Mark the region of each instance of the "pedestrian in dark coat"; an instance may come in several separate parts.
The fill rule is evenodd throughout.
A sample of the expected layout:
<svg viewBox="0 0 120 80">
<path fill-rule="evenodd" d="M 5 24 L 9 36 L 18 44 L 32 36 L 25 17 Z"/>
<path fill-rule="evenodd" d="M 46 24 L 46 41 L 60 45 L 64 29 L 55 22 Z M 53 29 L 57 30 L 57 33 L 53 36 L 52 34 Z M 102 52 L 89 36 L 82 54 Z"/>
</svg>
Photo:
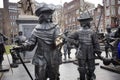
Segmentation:
<svg viewBox="0 0 120 80">
<path fill-rule="evenodd" d="M 67 40 L 68 34 L 69 36 L 70 31 L 65 31 L 64 34 L 64 38 L 63 42 L 64 42 L 63 48 L 64 54 L 64 60 L 68 59 L 67 58 L 67 54 L 68 56 L 68 58 L 71 59 L 70 55 L 71 53 L 71 46 L 69 42 Z"/>
<path fill-rule="evenodd" d="M 4 58 L 3 57 L 5 50 L 5 48 L 4 44 L 7 39 L 8 41 L 8 38 L 4 35 L 1 33 L 0 34 L 0 68 L 2 68 L 2 62 Z"/>
<path fill-rule="evenodd" d="M 112 49 L 114 47 L 110 44 L 113 40 L 114 42 L 112 34 L 113 35 L 112 31 L 111 33 L 111 28 L 106 28 L 107 32 L 107 34 L 105 34 L 105 37 L 103 41 L 104 41 L 105 47 L 106 58 L 108 58 L 109 53 L 108 55 L 109 49 Z"/>
</svg>

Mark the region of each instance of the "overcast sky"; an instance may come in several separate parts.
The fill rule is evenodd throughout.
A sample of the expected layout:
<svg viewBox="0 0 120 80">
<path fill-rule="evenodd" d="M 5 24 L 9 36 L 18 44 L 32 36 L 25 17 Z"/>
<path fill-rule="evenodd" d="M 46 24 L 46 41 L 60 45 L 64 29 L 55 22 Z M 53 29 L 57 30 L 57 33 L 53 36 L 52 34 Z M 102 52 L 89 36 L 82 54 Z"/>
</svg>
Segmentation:
<svg viewBox="0 0 120 80">
<path fill-rule="evenodd" d="M 54 5 L 63 4 L 65 2 L 69 2 L 73 0 L 35 0 L 40 3 L 42 2 L 56 4 Z M 97 5 L 98 4 L 102 4 L 102 0 L 84 0 L 95 4 L 96 7 Z M 0 8 L 3 7 L 3 3 L 2 5 L 3 1 L 4 0 L 0 0 Z M 9 2 L 17 2 L 21 0 L 19 0 L 9 0 Z"/>
</svg>

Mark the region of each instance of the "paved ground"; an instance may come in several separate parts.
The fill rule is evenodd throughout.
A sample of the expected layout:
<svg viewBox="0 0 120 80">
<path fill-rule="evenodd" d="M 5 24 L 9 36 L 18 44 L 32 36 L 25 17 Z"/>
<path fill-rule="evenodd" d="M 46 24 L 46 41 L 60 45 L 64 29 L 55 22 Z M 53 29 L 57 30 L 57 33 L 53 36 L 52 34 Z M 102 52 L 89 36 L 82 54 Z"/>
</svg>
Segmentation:
<svg viewBox="0 0 120 80">
<path fill-rule="evenodd" d="M 61 65 L 60 68 L 60 72 L 61 76 L 60 74 L 60 80 L 77 80 L 77 76 L 78 78 L 79 76 L 77 69 L 78 66 L 72 63 L 65 63 Z M 4 73 L 4 75 L 1 80 L 31 80 L 28 75 L 25 71 L 25 70 L 21 64 L 20 64 L 18 68 L 13 68 L 13 74 L 11 70 L 8 72 Z M 115 73 L 111 72 L 108 71 L 100 68 L 100 67 L 101 64 L 102 66 L 102 62 L 98 60 L 95 61 L 100 63 L 100 65 L 97 66 L 96 67 L 95 74 L 96 72 L 97 78 L 96 80 L 120 80 L 120 74 Z M 30 63 L 28 63 L 26 64 L 32 75 L 34 78 L 34 66 Z M 72 56 L 72 59 L 76 59 L 74 58 L 74 54 L 70 55 Z M 76 52 L 74 50 L 73 49 L 72 53 Z M 7 59 L 6 62 L 3 63 L 9 64 L 7 62 Z"/>
</svg>

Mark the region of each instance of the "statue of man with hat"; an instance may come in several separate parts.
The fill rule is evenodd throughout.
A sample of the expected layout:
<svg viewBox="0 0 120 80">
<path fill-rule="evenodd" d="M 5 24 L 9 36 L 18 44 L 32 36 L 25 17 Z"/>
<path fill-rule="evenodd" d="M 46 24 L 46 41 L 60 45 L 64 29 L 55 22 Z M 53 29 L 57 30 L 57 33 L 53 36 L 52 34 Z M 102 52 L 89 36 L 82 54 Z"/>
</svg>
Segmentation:
<svg viewBox="0 0 120 80">
<path fill-rule="evenodd" d="M 22 44 L 21 48 L 24 50 L 28 50 L 30 51 L 34 49 L 36 45 L 37 47 L 37 48 L 35 52 L 35 54 L 33 58 L 33 62 L 32 60 L 33 65 L 35 65 L 35 77 L 36 79 L 34 80 L 47 80 L 49 77 L 49 80 L 60 80 L 59 77 L 60 73 L 59 75 L 59 66 L 61 63 L 61 58 L 62 58 L 59 46 L 55 44 L 56 39 L 60 33 L 60 27 L 56 24 L 53 23 L 52 19 L 52 15 L 55 9 L 49 5 L 47 4 L 43 4 L 43 5 L 37 8 L 35 12 L 36 16 L 40 17 L 39 18 L 38 22 L 40 23 L 34 28 L 34 29 L 32 33 L 30 38 L 26 42 Z"/>
<path fill-rule="evenodd" d="M 77 79 L 79 80 L 94 80 L 96 76 L 95 76 L 94 72 L 95 68 L 95 53 L 96 53 L 100 56 L 101 53 L 100 48 L 98 41 L 97 35 L 96 34 L 91 28 L 90 21 L 94 20 L 92 19 L 88 13 L 83 13 L 78 20 L 79 21 L 82 28 L 82 29 L 76 31 L 72 33 L 68 36 L 69 40 L 69 42 L 74 43 L 72 44 L 76 45 L 77 49 L 76 53 L 76 57 L 78 60 L 78 66 L 79 64 L 78 70 L 80 74 L 80 78 Z M 86 78 L 87 75 L 87 79 Z"/>
</svg>

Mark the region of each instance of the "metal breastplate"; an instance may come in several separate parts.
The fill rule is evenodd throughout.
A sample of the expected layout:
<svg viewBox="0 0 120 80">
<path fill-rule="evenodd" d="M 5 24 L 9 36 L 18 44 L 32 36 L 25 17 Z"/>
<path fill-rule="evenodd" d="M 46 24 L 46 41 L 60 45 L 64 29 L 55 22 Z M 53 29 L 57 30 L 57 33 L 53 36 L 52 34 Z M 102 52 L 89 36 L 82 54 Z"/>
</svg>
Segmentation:
<svg viewBox="0 0 120 80">
<path fill-rule="evenodd" d="M 79 38 L 80 44 L 91 45 L 92 43 L 92 32 L 89 30 L 81 30 L 79 33 Z"/>
</svg>

